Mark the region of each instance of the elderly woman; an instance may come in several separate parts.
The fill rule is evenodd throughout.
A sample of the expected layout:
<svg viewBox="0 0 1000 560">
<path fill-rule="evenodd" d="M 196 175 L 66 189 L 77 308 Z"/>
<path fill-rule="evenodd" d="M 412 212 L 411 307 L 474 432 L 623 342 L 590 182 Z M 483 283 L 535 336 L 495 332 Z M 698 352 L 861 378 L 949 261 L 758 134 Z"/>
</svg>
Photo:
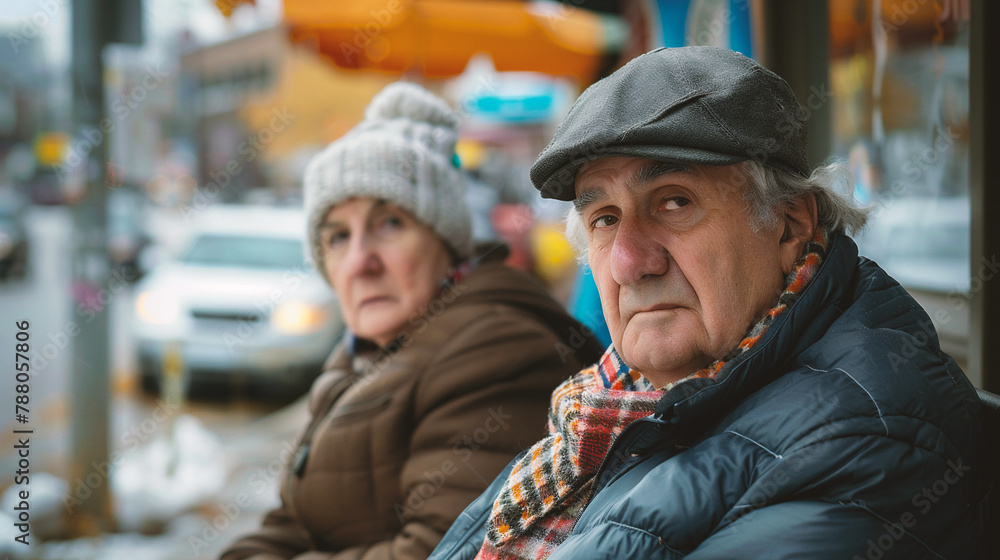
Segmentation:
<svg viewBox="0 0 1000 560">
<path fill-rule="evenodd" d="M 461 511 L 516 454 L 544 434 L 547 396 L 562 380 L 598 358 L 602 350 L 534 279 L 486 258 L 473 259 L 469 215 L 463 200 L 463 179 L 454 155 L 458 117 L 444 102 L 416 85 L 396 82 L 372 101 L 361 124 L 316 156 L 307 168 L 304 180 L 309 239 L 315 261 L 338 295 L 350 333 L 329 358 L 326 371 L 314 384 L 308 403 L 312 416 L 287 467 L 281 491 L 281 507 L 267 515 L 260 530 L 237 541 L 222 555 L 222 559 L 410 559 L 425 558 Z"/>
</svg>

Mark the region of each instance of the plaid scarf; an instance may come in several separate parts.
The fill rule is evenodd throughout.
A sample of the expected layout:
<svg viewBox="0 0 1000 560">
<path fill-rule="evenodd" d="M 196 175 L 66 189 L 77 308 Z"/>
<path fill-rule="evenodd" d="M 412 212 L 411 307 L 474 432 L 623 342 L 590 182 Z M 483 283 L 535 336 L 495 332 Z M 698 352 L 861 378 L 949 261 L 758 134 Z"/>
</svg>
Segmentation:
<svg viewBox="0 0 1000 560">
<path fill-rule="evenodd" d="M 548 436 L 537 443 L 517 462 L 494 503 L 487 525 L 486 539 L 475 560 L 544 560 L 568 537 L 591 494 L 594 478 L 614 440 L 628 425 L 652 413 L 663 394 L 681 382 L 696 378 L 715 378 L 725 364 L 747 351 L 763 336 L 775 319 L 796 300 L 817 271 L 826 253 L 827 235 L 821 227 L 785 280 L 785 287 L 774 306 L 749 330 L 741 343 L 724 357 L 680 380 L 658 389 L 625 364 L 612 345 L 597 364 L 578 373 L 561 384 L 552 395 L 549 414 Z"/>
</svg>

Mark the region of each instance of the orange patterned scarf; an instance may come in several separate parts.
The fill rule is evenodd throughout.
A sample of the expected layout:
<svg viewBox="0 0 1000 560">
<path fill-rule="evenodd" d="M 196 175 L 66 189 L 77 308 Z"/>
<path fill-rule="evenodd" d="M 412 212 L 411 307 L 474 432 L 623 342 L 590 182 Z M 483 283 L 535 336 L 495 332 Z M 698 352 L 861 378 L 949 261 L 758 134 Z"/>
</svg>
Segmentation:
<svg viewBox="0 0 1000 560">
<path fill-rule="evenodd" d="M 598 363 L 563 382 L 552 395 L 549 414 L 549 436 L 536 443 L 515 465 L 499 494 L 487 523 L 487 536 L 476 560 L 544 560 L 568 537 L 591 493 L 594 478 L 614 440 L 628 425 L 652 413 L 663 394 L 679 383 L 694 378 L 715 378 L 724 365 L 751 348 L 763 335 L 776 318 L 795 301 L 816 273 L 826 253 L 827 235 L 820 228 L 785 281 L 785 288 L 774 306 L 750 329 L 739 345 L 723 358 L 679 381 L 658 389 L 625 364 L 612 345 Z"/>
</svg>

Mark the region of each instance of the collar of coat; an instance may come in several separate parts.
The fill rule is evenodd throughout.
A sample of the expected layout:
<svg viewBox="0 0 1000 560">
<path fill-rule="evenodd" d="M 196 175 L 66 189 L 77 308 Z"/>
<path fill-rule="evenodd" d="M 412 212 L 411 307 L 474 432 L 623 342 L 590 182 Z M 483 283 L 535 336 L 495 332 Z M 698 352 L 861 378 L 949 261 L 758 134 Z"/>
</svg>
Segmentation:
<svg viewBox="0 0 1000 560">
<path fill-rule="evenodd" d="M 628 368 L 612 345 L 597 364 L 568 379 L 553 393 L 550 411 L 549 436 L 534 445 L 515 465 L 499 494 L 487 523 L 487 536 L 478 558 L 544 558 L 565 539 L 590 492 L 591 484 L 614 440 L 630 424 L 660 409 L 665 400 L 683 386 L 723 383 L 737 365 L 745 361 L 786 311 L 796 303 L 818 274 L 826 256 L 827 233 L 820 228 L 785 281 L 785 288 L 773 307 L 749 330 L 741 343 L 723 358 L 667 387 L 656 389 L 637 372 Z"/>
</svg>

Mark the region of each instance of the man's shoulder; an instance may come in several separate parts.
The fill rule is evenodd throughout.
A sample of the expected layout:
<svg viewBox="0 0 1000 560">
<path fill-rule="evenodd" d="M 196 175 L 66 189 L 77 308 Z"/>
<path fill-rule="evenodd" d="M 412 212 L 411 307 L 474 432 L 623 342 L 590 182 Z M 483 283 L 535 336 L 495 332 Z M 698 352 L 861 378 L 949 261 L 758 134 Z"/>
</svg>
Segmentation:
<svg viewBox="0 0 1000 560">
<path fill-rule="evenodd" d="M 860 256 L 849 273 L 842 276 L 841 296 L 828 304 L 838 309 L 838 315 L 818 338 L 796 354 L 787 367 L 789 373 L 777 380 L 769 390 L 788 392 L 788 386 L 795 386 L 790 392 L 800 404 L 807 404 L 818 416 L 843 417 L 873 417 L 874 433 L 889 431 L 890 438 L 895 434 L 894 423 L 925 423 L 951 430 L 978 419 L 978 400 L 973 387 L 955 361 L 941 350 L 935 325 L 925 311 L 904 288 L 874 262 Z"/>
<path fill-rule="evenodd" d="M 962 455 L 974 444 L 971 426 L 977 423 L 980 412 L 975 390 L 955 363 L 945 355 L 924 350 L 910 354 L 901 353 L 907 342 L 897 331 L 860 330 L 836 335 L 826 342 L 831 348 L 798 356 L 789 371 L 765 387 L 746 398 L 730 416 L 729 429 L 742 433 L 782 455 L 820 442 L 859 437 L 890 440 L 897 444 L 921 448 L 942 456 Z"/>
</svg>

